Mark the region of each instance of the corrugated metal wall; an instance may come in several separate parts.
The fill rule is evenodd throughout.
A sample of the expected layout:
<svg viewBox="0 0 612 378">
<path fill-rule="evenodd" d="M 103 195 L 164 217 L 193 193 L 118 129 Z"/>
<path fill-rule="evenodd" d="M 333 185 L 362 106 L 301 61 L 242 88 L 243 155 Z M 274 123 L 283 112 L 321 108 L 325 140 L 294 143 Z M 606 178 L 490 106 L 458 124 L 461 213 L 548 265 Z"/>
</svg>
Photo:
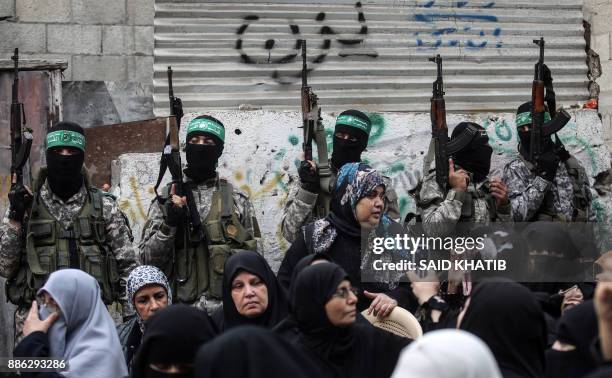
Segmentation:
<svg viewBox="0 0 612 378">
<path fill-rule="evenodd" d="M 534 64 L 539 50 L 532 40 L 544 36 L 547 46 L 545 59 L 553 71 L 558 104 L 568 104 L 588 99 L 586 57 L 582 21 L 582 1 L 567 0 L 429 1 L 317 1 L 321 4 L 297 0 L 285 0 L 278 3 L 228 0 L 223 2 L 173 1 L 155 1 L 155 49 L 154 98 L 156 115 L 168 114 L 166 67 L 173 65 L 175 94 L 182 98 L 186 112 L 210 109 L 236 109 L 243 104 L 275 110 L 298 109 L 301 61 L 297 40 L 304 38 L 308 41 L 310 81 L 326 110 L 338 110 L 353 106 L 378 111 L 427 111 L 436 67 L 426 59 L 438 53 L 444 58 L 447 109 L 454 111 L 512 111 L 520 103 L 530 98 Z"/>
</svg>

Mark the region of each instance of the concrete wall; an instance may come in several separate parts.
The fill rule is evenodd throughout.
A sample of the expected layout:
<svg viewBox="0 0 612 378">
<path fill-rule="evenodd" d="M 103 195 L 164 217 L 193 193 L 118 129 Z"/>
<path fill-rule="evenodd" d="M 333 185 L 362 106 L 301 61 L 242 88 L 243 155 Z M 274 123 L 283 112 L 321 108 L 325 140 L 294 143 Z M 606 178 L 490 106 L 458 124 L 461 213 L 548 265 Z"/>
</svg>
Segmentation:
<svg viewBox="0 0 612 378">
<path fill-rule="evenodd" d="M 280 234 L 280 218 L 291 184 L 297 180 L 296 171 L 301 151 L 302 131 L 297 126 L 301 125 L 301 114 L 296 112 L 252 111 L 220 111 L 209 113 L 223 121 L 226 127 L 225 149 L 219 164 L 220 173 L 251 196 L 263 234 L 266 256 L 274 268 L 278 267 L 288 246 Z M 407 192 L 415 186 L 422 173 L 423 158 L 426 153 L 430 138 L 430 116 L 426 113 L 370 113 L 374 123 L 368 148 L 364 155 L 366 161 L 392 178 L 394 187 L 400 196 L 400 204 L 403 216 L 414 207 L 414 202 Z M 116 193 L 120 198 L 120 205 L 131 221 L 136 242 L 140 239 L 140 235 L 153 194 L 153 187 L 158 173 L 159 153 L 151 154 L 125 154 L 119 158 L 115 185 L 121 185 Z M 610 168 L 609 150 L 604 146 L 601 122 L 595 110 L 581 110 L 572 112 L 574 118 L 561 132 L 561 138 L 569 150 L 583 163 L 594 185 L 596 176 Z M 494 150 L 492 169 L 493 175 L 499 177 L 504 164 L 516 154 L 516 133 L 514 125 L 514 113 L 481 113 L 468 115 L 451 114 L 446 118 L 450 128 L 463 120 L 472 120 L 486 127 Z M 605 222 L 612 210 L 609 199 L 601 197 L 593 190 L 595 208 L 601 221 Z M 334 122 L 334 114 L 325 113 L 322 120 L 327 127 L 328 148 L 331 152 L 331 133 Z M 186 124 L 196 114 L 188 114 L 183 119 L 183 131 Z"/>
<path fill-rule="evenodd" d="M 68 68 L 64 73 L 63 81 L 101 81 L 109 94 L 105 100 L 114 103 L 122 122 L 152 118 L 153 36 L 154 0 L 0 0 L 0 24 L 0 58 L 8 58 L 17 46 L 23 59 L 32 58 L 62 59 L 68 61 Z M 89 105 L 90 96 L 79 96 L 78 90 L 70 103 L 65 101 L 65 105 L 81 112 L 72 111 L 65 117 L 88 126 L 88 120 L 104 118 L 105 109 L 93 109 Z M 132 114 L 122 114 L 121 108 L 135 101 L 139 111 Z M 100 92 L 91 91 L 98 97 Z M 117 84 L 123 87 L 117 90 Z"/>
</svg>

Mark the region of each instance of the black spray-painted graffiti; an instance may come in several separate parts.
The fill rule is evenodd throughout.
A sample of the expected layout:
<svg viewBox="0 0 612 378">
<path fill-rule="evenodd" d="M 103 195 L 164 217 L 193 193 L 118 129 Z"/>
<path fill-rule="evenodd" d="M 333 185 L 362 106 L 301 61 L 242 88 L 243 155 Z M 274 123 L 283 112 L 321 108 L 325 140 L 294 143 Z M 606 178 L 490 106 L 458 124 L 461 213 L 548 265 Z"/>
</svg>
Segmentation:
<svg viewBox="0 0 612 378">
<path fill-rule="evenodd" d="M 339 49 L 338 56 L 344 58 L 355 56 L 362 56 L 377 58 L 379 53 L 375 50 L 366 48 L 365 43 L 368 33 L 368 27 L 361 2 L 357 2 L 355 6 L 359 30 L 354 33 L 347 34 L 339 32 L 329 25 L 329 20 L 325 12 L 319 12 L 315 20 L 319 26 L 318 35 L 321 41 L 315 45 L 309 43 L 309 62 L 313 64 L 320 64 L 326 59 L 334 42 L 338 44 Z M 259 52 L 263 50 L 268 53 L 263 57 L 253 54 L 249 55 L 246 50 L 247 32 L 263 20 L 257 15 L 248 15 L 244 17 L 244 22 L 237 30 L 238 39 L 236 40 L 235 49 L 239 51 L 241 62 L 248 64 L 271 65 L 292 63 L 297 59 L 301 49 L 303 37 L 299 25 L 290 23 L 287 27 L 287 32 L 295 39 L 290 49 L 279 48 L 274 55 L 273 51 L 280 41 L 272 38 L 266 39 L 262 46 L 258 48 Z M 274 70 L 272 77 L 280 83 L 287 84 L 295 81 L 299 77 L 298 73 L 288 76 L 281 75 L 278 70 Z"/>
</svg>

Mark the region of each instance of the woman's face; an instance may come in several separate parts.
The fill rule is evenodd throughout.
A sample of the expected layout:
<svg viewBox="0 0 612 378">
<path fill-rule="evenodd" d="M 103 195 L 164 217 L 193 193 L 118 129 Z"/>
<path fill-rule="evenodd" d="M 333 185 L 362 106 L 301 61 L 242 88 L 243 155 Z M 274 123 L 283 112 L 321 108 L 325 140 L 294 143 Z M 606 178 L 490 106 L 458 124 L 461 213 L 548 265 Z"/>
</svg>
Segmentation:
<svg viewBox="0 0 612 378">
<path fill-rule="evenodd" d="M 355 211 L 357 220 L 363 228 L 374 228 L 378 226 L 384 209 L 384 189 L 382 186 L 378 186 L 367 196 L 361 199 L 357 204 Z"/>
<path fill-rule="evenodd" d="M 147 321 L 149 317 L 158 311 L 168 306 L 168 296 L 164 287 L 157 284 L 150 284 L 152 285 L 147 285 L 138 290 L 134 296 L 134 306 L 139 316 L 143 321 Z"/>
<path fill-rule="evenodd" d="M 233 301 L 238 312 L 241 315 L 248 318 L 252 318 L 257 317 L 264 313 L 268 306 L 268 290 L 266 285 L 262 279 L 258 276 L 245 271 L 242 271 L 233 279 L 231 293 Z"/>
<path fill-rule="evenodd" d="M 325 309 L 328 319 L 334 326 L 341 327 L 346 327 L 355 323 L 356 319 L 356 308 L 357 298 L 349 281 L 344 279 L 339 285 L 332 297 L 325 305 Z"/>
</svg>

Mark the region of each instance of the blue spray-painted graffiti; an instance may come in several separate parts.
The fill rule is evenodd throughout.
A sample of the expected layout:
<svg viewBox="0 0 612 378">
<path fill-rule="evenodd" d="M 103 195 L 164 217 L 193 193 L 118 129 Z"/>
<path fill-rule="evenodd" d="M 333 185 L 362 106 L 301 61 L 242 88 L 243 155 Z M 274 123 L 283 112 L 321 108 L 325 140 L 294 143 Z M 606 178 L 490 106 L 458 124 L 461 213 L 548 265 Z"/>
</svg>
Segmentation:
<svg viewBox="0 0 612 378">
<path fill-rule="evenodd" d="M 416 46 L 421 49 L 435 50 L 442 47 L 464 47 L 470 49 L 482 49 L 487 47 L 502 48 L 502 43 L 501 38 L 502 30 L 499 26 L 491 28 L 489 23 L 497 23 L 499 19 L 495 15 L 476 13 L 432 12 L 431 8 L 435 5 L 436 1 L 430 1 L 423 4 L 417 4 L 417 7 L 427 8 L 427 12 L 419 13 L 409 16 L 409 20 L 425 23 L 427 23 L 433 31 L 423 32 L 415 32 Z M 458 23 L 465 23 L 463 26 L 459 24 L 458 27 L 439 27 L 438 21 L 451 21 Z M 496 3 L 493 2 L 485 4 L 475 4 L 471 6 L 485 9 L 490 9 L 494 7 Z M 454 2 L 451 7 L 464 8 L 470 4 L 466 1 Z M 483 26 L 474 26 L 478 24 Z M 448 3 L 444 6 L 448 7 Z"/>
</svg>

